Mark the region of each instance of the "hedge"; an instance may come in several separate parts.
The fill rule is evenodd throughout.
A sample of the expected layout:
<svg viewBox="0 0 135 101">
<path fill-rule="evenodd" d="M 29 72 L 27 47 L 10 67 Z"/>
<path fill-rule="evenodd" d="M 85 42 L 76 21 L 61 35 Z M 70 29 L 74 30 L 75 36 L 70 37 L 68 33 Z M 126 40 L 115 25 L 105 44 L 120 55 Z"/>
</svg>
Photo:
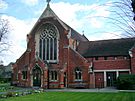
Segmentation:
<svg viewBox="0 0 135 101">
<path fill-rule="evenodd" d="M 121 75 L 117 78 L 116 83 L 117 88 L 123 90 L 130 90 L 135 89 L 135 75 L 128 74 L 126 75 Z"/>
</svg>

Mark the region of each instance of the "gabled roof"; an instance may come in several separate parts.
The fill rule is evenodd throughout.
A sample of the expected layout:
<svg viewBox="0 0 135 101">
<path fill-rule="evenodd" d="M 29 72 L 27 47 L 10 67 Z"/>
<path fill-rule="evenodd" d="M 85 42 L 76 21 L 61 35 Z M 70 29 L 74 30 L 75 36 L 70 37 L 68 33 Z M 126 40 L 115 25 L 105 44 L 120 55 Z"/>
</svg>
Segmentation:
<svg viewBox="0 0 135 101">
<path fill-rule="evenodd" d="M 70 27 L 71 29 L 71 38 L 75 39 L 79 41 L 89 41 L 85 36 L 80 34 L 76 31 Z"/>
<path fill-rule="evenodd" d="M 45 10 L 44 10 L 42 14 L 39 18 L 35 25 L 31 31 L 32 32 L 41 20 L 47 18 L 55 18 L 66 30 L 70 30 L 72 32 L 70 33 L 71 35 L 70 34 L 71 37 L 71 38 L 81 41 L 88 41 L 88 39 L 82 35 L 80 34 L 68 25 L 61 20 L 53 11 L 50 7 L 50 6 L 48 3 L 47 6 Z"/>
<path fill-rule="evenodd" d="M 53 18 L 57 19 L 60 24 L 67 30 L 68 30 L 68 28 L 65 23 L 62 23 L 64 22 L 60 20 L 58 16 L 54 13 L 52 9 L 51 9 L 49 4 L 47 4 L 47 6 L 45 10 L 43 12 L 39 19 L 41 20 L 42 19 L 47 18 L 51 17 L 49 18 Z"/>
<path fill-rule="evenodd" d="M 41 19 L 49 17 L 54 17 L 58 18 L 58 16 L 54 13 L 52 9 L 51 9 L 49 4 L 47 4 L 47 6 L 45 10 L 43 12 L 39 19 Z"/>
<path fill-rule="evenodd" d="M 85 52 L 82 51 L 84 50 L 79 50 L 81 54 L 85 57 L 94 57 L 99 56 L 97 57 L 104 56 L 126 56 L 130 54 L 128 53 L 131 48 L 132 48 L 135 43 L 135 38 L 123 38 L 121 39 L 114 39 L 108 40 L 92 41 L 86 42 L 84 45 L 83 43 L 77 48 L 82 47 L 81 49 L 87 49 L 83 51 Z"/>
</svg>

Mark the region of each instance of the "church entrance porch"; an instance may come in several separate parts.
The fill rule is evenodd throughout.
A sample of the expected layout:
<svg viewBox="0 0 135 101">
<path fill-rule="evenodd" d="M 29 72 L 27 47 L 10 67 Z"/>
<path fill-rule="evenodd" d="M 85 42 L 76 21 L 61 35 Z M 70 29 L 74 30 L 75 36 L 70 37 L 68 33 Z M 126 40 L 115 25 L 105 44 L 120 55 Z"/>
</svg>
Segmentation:
<svg viewBox="0 0 135 101">
<path fill-rule="evenodd" d="M 41 69 L 40 68 L 36 66 L 36 67 L 33 68 L 33 86 L 36 86 L 41 87 Z"/>
</svg>

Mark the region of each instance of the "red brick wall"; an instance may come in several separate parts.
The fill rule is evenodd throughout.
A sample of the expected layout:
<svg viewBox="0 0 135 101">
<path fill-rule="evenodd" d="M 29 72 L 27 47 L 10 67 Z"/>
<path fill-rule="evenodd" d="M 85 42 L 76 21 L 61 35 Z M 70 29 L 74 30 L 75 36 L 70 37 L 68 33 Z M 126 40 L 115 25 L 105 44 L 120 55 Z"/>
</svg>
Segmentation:
<svg viewBox="0 0 135 101">
<path fill-rule="evenodd" d="M 94 61 L 94 69 L 96 70 L 100 70 L 109 69 L 107 70 L 112 69 L 130 69 L 130 60 L 125 60 L 120 59 L 116 60 L 101 60 L 103 61 L 100 60 Z"/>
<path fill-rule="evenodd" d="M 133 48 L 132 51 L 133 57 L 131 57 L 131 73 L 134 74 L 135 74 L 135 48 Z"/>
<path fill-rule="evenodd" d="M 132 58 L 131 62 L 132 64 L 130 65 L 132 65 L 131 69 L 131 73 L 134 74 L 135 74 L 135 58 Z"/>
<path fill-rule="evenodd" d="M 82 80 L 84 81 L 81 81 L 82 85 L 82 87 L 87 87 L 88 88 L 89 81 L 89 77 L 88 68 L 90 64 L 87 62 L 87 60 L 82 57 L 72 49 L 70 47 L 69 49 L 69 57 L 68 72 L 68 79 L 69 87 L 77 87 L 76 84 L 77 86 L 80 82 L 77 83 L 75 80 L 75 72 L 74 72 L 76 67 L 79 67 L 82 71 L 82 78 L 83 76 Z M 72 85 L 74 86 L 69 86 Z"/>
<path fill-rule="evenodd" d="M 18 69 L 17 64 L 14 64 L 13 67 L 13 76 L 12 80 L 15 82 L 19 81 L 18 80 L 17 75 L 18 77 Z"/>
</svg>

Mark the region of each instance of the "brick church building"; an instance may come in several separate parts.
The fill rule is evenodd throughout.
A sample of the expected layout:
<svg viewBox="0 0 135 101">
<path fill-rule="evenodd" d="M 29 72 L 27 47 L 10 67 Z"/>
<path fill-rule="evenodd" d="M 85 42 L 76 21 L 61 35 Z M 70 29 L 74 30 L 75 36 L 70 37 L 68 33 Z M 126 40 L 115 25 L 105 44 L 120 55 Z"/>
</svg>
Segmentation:
<svg viewBox="0 0 135 101">
<path fill-rule="evenodd" d="M 31 31 L 27 36 L 27 48 L 26 50 L 13 66 L 13 79 L 12 83 L 15 85 L 25 87 L 30 87 L 37 86 L 48 89 L 49 88 L 99 88 L 103 87 L 114 86 L 114 82 L 119 75 L 126 74 L 135 74 L 135 38 L 128 38 L 116 39 L 96 41 L 89 41 L 85 36 L 80 34 L 61 20 L 53 11 L 50 7 L 49 2 L 46 8 L 34 26 Z"/>
</svg>

